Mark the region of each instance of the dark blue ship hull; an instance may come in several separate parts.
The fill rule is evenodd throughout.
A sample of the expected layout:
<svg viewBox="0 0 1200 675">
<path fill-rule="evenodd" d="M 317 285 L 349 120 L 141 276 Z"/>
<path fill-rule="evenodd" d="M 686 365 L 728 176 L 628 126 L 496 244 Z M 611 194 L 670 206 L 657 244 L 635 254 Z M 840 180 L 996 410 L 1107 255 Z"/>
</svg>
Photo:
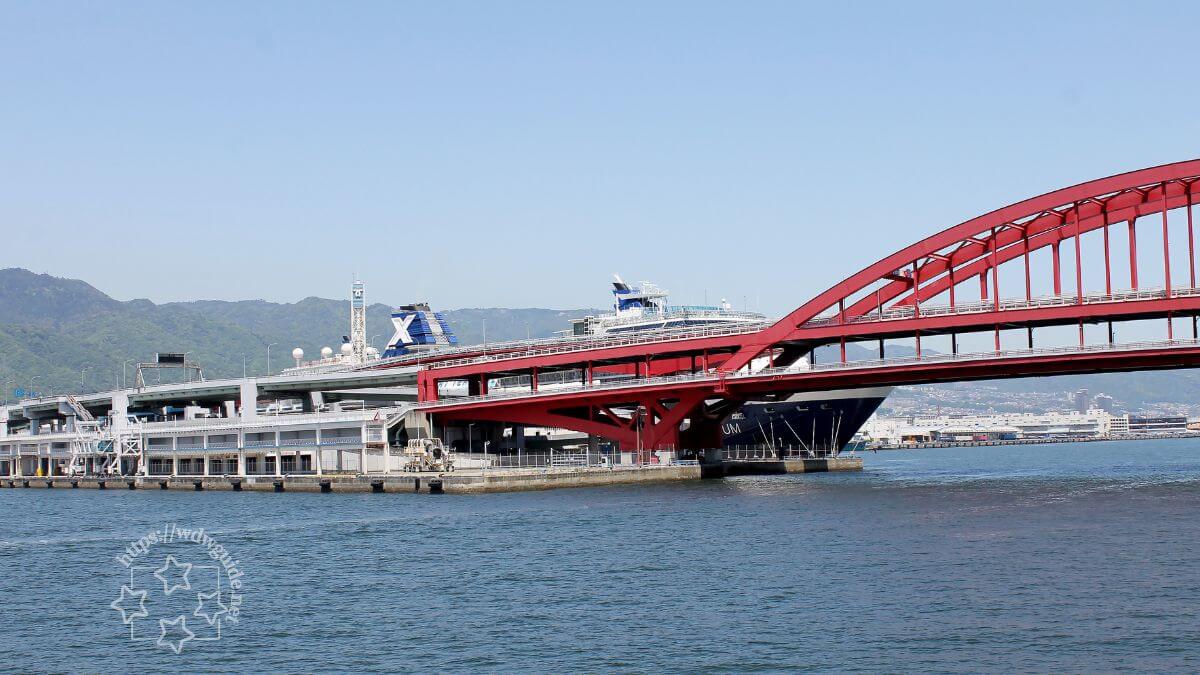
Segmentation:
<svg viewBox="0 0 1200 675">
<path fill-rule="evenodd" d="M 793 396 L 789 400 L 750 402 L 721 422 L 725 446 L 771 446 L 781 448 L 793 448 L 821 455 L 845 450 L 853 437 L 884 400 L 890 390 L 886 387 L 838 392 L 823 392 Z"/>
</svg>

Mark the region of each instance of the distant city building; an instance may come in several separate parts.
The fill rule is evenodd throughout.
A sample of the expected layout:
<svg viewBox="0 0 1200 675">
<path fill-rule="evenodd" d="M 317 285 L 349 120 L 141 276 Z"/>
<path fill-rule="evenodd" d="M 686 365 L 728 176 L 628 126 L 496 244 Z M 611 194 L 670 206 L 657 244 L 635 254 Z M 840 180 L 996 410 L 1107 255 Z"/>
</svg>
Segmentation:
<svg viewBox="0 0 1200 675">
<path fill-rule="evenodd" d="M 1072 398 L 1074 410 L 1082 414 L 1086 414 L 1090 407 L 1089 390 L 1085 388 L 1076 391 Z"/>
<path fill-rule="evenodd" d="M 1114 398 L 1104 393 L 1099 393 L 1094 400 L 1095 408 L 1106 412 L 1110 414 L 1114 412 Z"/>
</svg>

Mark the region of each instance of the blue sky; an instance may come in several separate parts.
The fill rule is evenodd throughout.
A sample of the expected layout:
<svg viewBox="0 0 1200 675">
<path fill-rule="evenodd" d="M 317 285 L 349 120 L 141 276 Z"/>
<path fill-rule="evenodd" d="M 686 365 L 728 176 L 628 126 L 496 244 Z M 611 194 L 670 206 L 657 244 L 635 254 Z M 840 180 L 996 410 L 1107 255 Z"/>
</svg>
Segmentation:
<svg viewBox="0 0 1200 675">
<path fill-rule="evenodd" d="M 708 3 L 696 2 L 18 3 L 0 3 L 0 264 L 87 280 L 115 297 L 154 300 L 343 297 L 354 273 L 365 279 L 373 302 L 428 300 L 440 306 L 602 306 L 610 272 L 659 282 L 682 303 L 722 297 L 776 314 L 911 241 L 998 206 L 1075 182 L 1200 155 L 1200 95 L 1195 84 L 1196 3 Z"/>
</svg>

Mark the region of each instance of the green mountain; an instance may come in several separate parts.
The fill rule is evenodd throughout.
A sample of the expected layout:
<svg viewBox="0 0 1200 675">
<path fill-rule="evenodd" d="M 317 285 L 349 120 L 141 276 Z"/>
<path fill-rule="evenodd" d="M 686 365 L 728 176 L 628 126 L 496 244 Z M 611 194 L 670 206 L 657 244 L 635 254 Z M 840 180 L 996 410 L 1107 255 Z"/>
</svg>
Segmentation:
<svg viewBox="0 0 1200 675">
<path fill-rule="evenodd" d="M 190 352 L 189 358 L 202 365 L 206 378 L 224 377 L 266 372 L 268 344 L 273 371 L 291 364 L 290 351 L 299 345 L 309 357 L 315 357 L 322 346 L 338 347 L 349 328 L 349 301 L 310 297 L 295 303 L 276 303 L 257 300 L 230 302 L 209 300 L 156 304 L 148 300 L 117 301 L 83 281 L 36 274 L 22 269 L 0 269 L 0 375 L 6 395 L 12 397 L 15 389 L 32 389 L 43 393 L 89 390 L 112 388 L 124 379 L 133 380 L 134 363 L 152 360 L 155 352 Z M 482 342 L 484 330 L 488 341 L 549 336 L 568 327 L 568 320 L 598 310 L 498 309 L 454 309 L 444 313 L 464 344 Z M 368 307 L 367 332 L 373 345 L 382 349 L 393 333 L 389 305 L 375 304 Z"/>
</svg>

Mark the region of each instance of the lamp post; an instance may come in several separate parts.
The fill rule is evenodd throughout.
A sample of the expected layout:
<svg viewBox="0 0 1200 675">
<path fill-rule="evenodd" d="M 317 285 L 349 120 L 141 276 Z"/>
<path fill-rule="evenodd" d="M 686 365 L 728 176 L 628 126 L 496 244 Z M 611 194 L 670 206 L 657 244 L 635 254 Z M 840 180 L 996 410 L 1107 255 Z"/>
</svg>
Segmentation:
<svg viewBox="0 0 1200 675">
<path fill-rule="evenodd" d="M 636 409 L 636 435 L 637 457 L 636 464 L 640 467 L 642 460 L 642 438 L 641 434 L 645 410 L 641 404 L 639 404 Z"/>
<path fill-rule="evenodd" d="M 34 398 L 34 381 L 41 378 L 41 376 L 32 376 L 30 379 L 30 383 L 29 390 L 27 394 L 30 399 Z"/>
<path fill-rule="evenodd" d="M 777 452 L 775 446 L 775 440 L 774 417 L 775 410 L 774 407 L 767 407 L 765 410 L 769 417 L 770 439 L 770 446 L 772 450 Z"/>
<path fill-rule="evenodd" d="M 9 402 L 8 394 L 10 390 L 11 386 L 14 381 L 12 378 L 7 378 L 4 382 L 4 405 L 7 406 Z"/>
<path fill-rule="evenodd" d="M 82 367 L 81 370 L 81 386 L 80 393 L 86 393 L 85 375 L 89 367 Z"/>
<path fill-rule="evenodd" d="M 267 357 L 266 374 L 270 375 L 271 371 L 270 360 L 271 348 L 279 343 L 270 343 L 267 347 Z"/>
</svg>

